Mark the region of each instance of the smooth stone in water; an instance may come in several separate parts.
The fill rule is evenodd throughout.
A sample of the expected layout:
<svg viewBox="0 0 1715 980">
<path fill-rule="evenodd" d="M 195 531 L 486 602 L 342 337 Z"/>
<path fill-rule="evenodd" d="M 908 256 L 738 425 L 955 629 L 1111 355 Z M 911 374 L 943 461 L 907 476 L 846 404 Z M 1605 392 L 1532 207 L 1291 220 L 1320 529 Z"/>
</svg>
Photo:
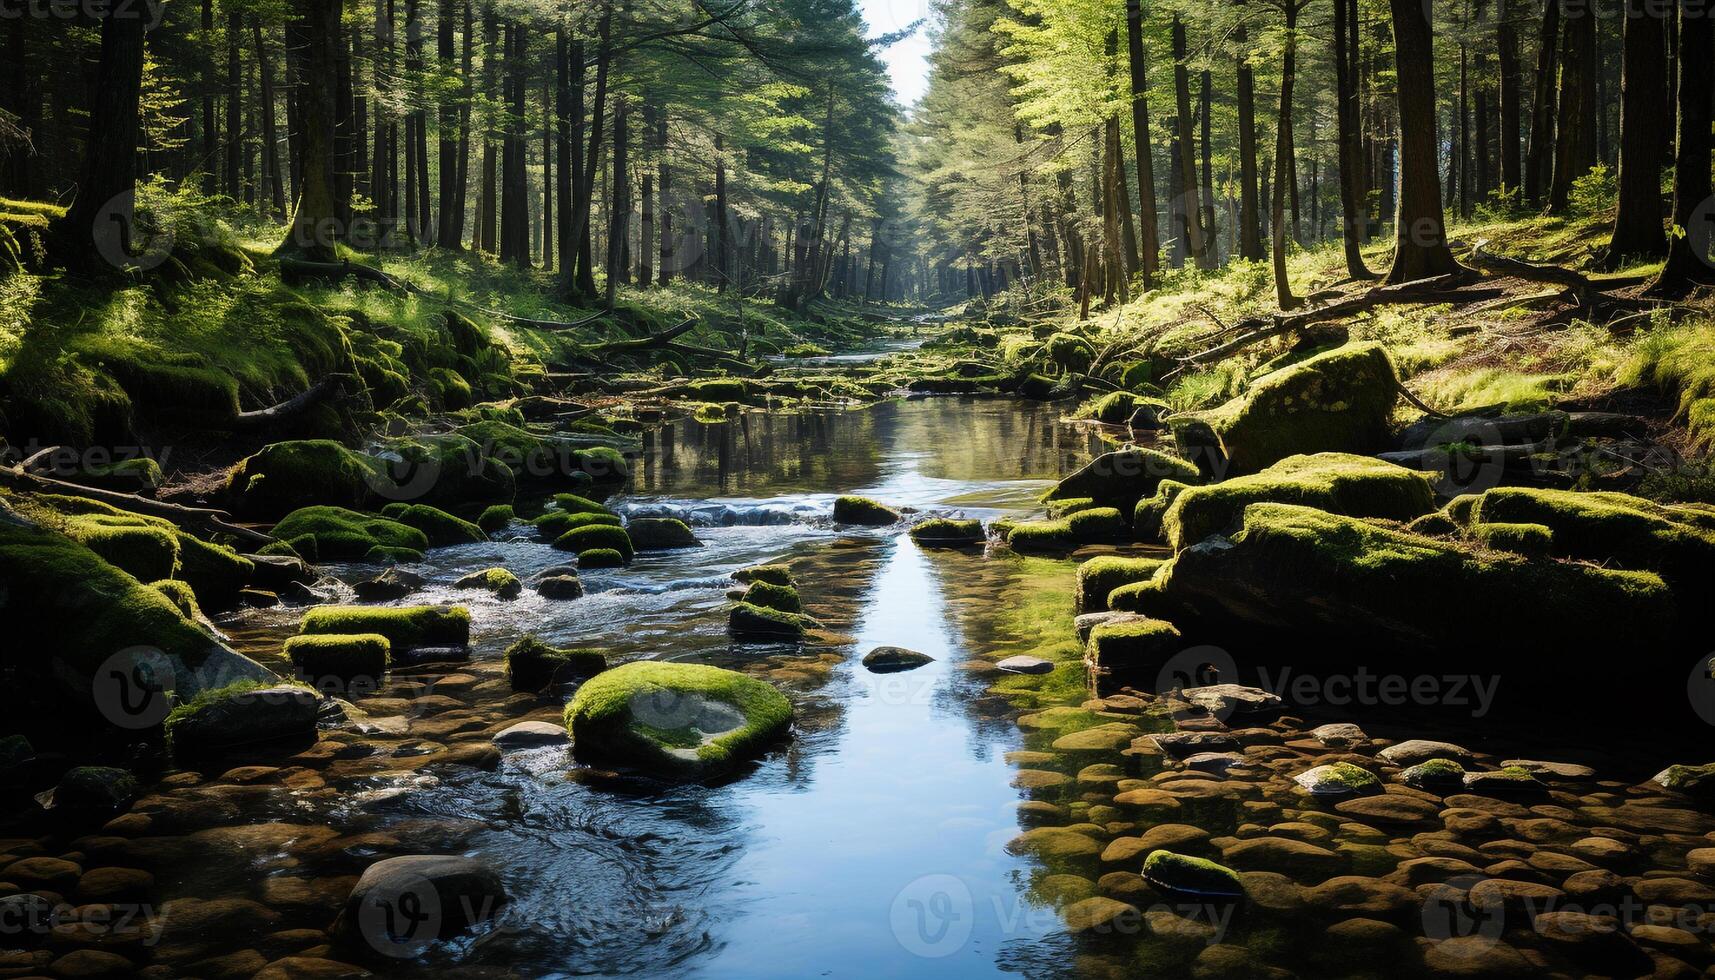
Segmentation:
<svg viewBox="0 0 1715 980">
<path fill-rule="evenodd" d="M 524 749 L 553 745 L 563 745 L 568 743 L 569 739 L 563 725 L 537 721 L 526 721 L 511 726 L 493 736 L 492 741 L 503 750 Z"/>
<path fill-rule="evenodd" d="M 1311 736 L 1324 745 L 1336 748 L 1346 748 L 1362 744 L 1368 740 L 1367 734 L 1358 725 L 1350 723 L 1332 723 L 1320 726 L 1310 732 Z"/>
<path fill-rule="evenodd" d="M 1182 690 L 1179 695 L 1185 700 L 1213 714 L 1229 713 L 1239 715 L 1259 714 L 1279 709 L 1282 702 L 1280 696 L 1261 689 L 1234 684 L 1219 684 Z"/>
<path fill-rule="evenodd" d="M 1313 796 L 1325 797 L 1355 796 L 1381 792 L 1380 780 L 1371 772 L 1349 763 L 1335 763 L 1316 767 L 1294 777 L 1294 781 Z"/>
<path fill-rule="evenodd" d="M 1050 661 L 1040 658 L 1021 655 L 1007 658 L 997 663 L 996 667 L 1004 671 L 1023 674 L 1036 675 L 1051 673 L 1055 665 Z"/>
<path fill-rule="evenodd" d="M 1474 758 L 1473 753 L 1463 747 L 1449 743 L 1419 739 L 1414 739 L 1395 744 L 1380 751 L 1376 756 L 1383 761 L 1395 765 L 1406 767 L 1437 758 L 1445 758 L 1465 762 Z"/>
<path fill-rule="evenodd" d="M 862 663 L 870 671 L 876 673 L 884 673 L 908 671 L 932 662 L 934 658 L 918 652 L 898 647 L 882 646 L 874 649 L 863 658 Z"/>
<path fill-rule="evenodd" d="M 432 940 L 449 938 L 495 915 L 507 902 L 507 894 L 498 874 L 490 866 L 472 858 L 454 855 L 414 855 L 384 859 L 368 866 L 354 887 L 333 929 L 335 936 L 351 947 L 365 942 L 378 953 L 418 950 Z M 416 909 L 411 916 L 400 916 L 400 910 Z"/>
</svg>

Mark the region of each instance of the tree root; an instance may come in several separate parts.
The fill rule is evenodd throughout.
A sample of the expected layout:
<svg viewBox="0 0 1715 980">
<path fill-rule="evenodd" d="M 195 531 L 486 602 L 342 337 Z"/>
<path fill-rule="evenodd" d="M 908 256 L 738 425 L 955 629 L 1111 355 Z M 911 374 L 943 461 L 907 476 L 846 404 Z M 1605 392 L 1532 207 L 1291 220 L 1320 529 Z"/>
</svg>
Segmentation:
<svg viewBox="0 0 1715 980">
<path fill-rule="evenodd" d="M 207 536 L 218 534 L 228 534 L 256 545 L 266 545 L 276 540 L 271 536 L 236 523 L 230 514 L 217 510 L 191 507 L 154 500 L 134 494 L 88 487 L 48 477 L 27 473 L 15 466 L 0 466 L 0 484 L 25 491 L 70 496 L 97 501 L 147 516 L 162 518 L 187 531 Z"/>
</svg>

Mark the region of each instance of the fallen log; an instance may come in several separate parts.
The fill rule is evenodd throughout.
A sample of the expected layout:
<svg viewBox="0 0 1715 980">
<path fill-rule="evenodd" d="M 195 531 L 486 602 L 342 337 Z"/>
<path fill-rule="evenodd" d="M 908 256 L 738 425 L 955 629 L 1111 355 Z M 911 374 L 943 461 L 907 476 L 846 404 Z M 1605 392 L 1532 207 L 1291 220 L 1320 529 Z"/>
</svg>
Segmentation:
<svg viewBox="0 0 1715 980">
<path fill-rule="evenodd" d="M 1541 265 L 1489 253 L 1485 248 L 1487 241 L 1479 241 L 1473 245 L 1467 260 L 1469 264 L 1487 273 L 1560 286 L 1576 295 L 1580 305 L 1589 305 L 1590 294 L 1601 291 L 1588 277 L 1565 267 L 1554 265 Z"/>
<path fill-rule="evenodd" d="M 238 413 L 233 426 L 238 429 L 264 428 L 294 418 L 321 401 L 351 376 L 344 374 L 334 374 L 323 377 L 297 396 L 270 407 L 258 410 Z"/>
<path fill-rule="evenodd" d="M 282 276 L 288 280 L 301 279 L 322 279 L 334 284 L 348 277 L 377 284 L 392 291 L 401 293 L 422 292 L 410 284 L 396 279 L 377 268 L 344 260 L 337 262 L 315 262 L 301 259 L 281 258 L 279 262 Z"/>
<path fill-rule="evenodd" d="M 124 492 L 99 489 L 39 475 L 26 473 L 17 467 L 0 466 L 0 484 L 26 491 L 90 499 L 143 515 L 165 519 L 183 530 L 209 536 L 213 534 L 229 534 L 259 546 L 272 543 L 276 540 L 271 536 L 234 522 L 232 516 L 224 511 L 191 507 L 155 500 Z"/>
</svg>

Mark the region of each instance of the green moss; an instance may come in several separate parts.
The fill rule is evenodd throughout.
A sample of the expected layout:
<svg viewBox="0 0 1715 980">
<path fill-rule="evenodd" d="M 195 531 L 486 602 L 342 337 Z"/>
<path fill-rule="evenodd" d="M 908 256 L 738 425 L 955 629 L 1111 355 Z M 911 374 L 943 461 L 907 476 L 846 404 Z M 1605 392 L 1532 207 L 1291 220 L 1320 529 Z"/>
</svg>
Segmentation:
<svg viewBox="0 0 1715 980">
<path fill-rule="evenodd" d="M 1442 512 L 1453 522 L 1461 527 L 1468 527 L 1474 520 L 1476 508 L 1481 499 L 1481 495 L 1473 494 L 1467 494 L 1456 497 L 1447 503 Z"/>
<path fill-rule="evenodd" d="M 588 551 L 598 549 L 612 550 L 621 554 L 628 563 L 633 556 L 634 551 L 630 537 L 624 528 L 601 524 L 591 524 L 569 530 L 554 541 L 553 548 L 581 554 Z"/>
<path fill-rule="evenodd" d="M 1497 523 L 1493 524 L 1476 524 L 1470 528 L 1471 538 L 1484 547 L 1531 557 L 1547 556 L 1551 551 L 1553 546 L 1553 533 L 1548 527 L 1538 524 L 1519 524 Z"/>
<path fill-rule="evenodd" d="M 163 721 L 163 729 L 168 743 L 177 755 L 223 750 L 250 741 L 261 735 L 279 735 L 278 731 L 252 728 L 244 720 L 261 718 L 250 708 L 255 698 L 265 697 L 271 692 L 284 692 L 296 701 L 302 734 L 313 735 L 317 710 L 315 700 L 303 696 L 316 694 L 308 685 L 291 681 L 244 679 L 221 687 L 204 689 L 188 701 L 175 707 Z M 241 741 L 233 743 L 232 736 L 237 736 Z"/>
<path fill-rule="evenodd" d="M 1117 508 L 1099 507 L 1076 512 L 1065 518 L 1066 525 L 1073 539 L 1081 543 L 1118 543 L 1129 537 L 1129 527 L 1124 517 Z"/>
<path fill-rule="evenodd" d="M 802 613 L 801 599 L 795 588 L 790 586 L 781 586 L 759 581 L 751 583 L 744 593 L 743 601 L 756 606 L 788 613 Z"/>
<path fill-rule="evenodd" d="M 185 619 L 195 621 L 202 615 L 194 591 L 188 583 L 176 580 L 160 580 L 148 584 L 153 588 L 165 595 L 174 605 Z"/>
<path fill-rule="evenodd" d="M 493 505 L 483 511 L 477 522 L 477 526 L 487 534 L 493 534 L 507 527 L 516 517 L 513 505 Z"/>
<path fill-rule="evenodd" d="M 277 518 L 304 507 L 323 505 L 360 509 L 394 486 L 376 461 L 328 439 L 275 443 L 237 464 L 229 471 L 225 493 L 235 513 L 258 519 Z"/>
<path fill-rule="evenodd" d="M 1620 567 L 1659 571 L 1681 594 L 1706 598 L 1715 587 L 1715 513 L 1696 505 L 1667 505 L 1617 492 L 1582 492 L 1499 487 L 1482 495 L 1473 507 L 1472 524 L 1536 524 L 1550 529 L 1554 554 Z"/>
<path fill-rule="evenodd" d="M 387 637 L 395 653 L 426 647 L 463 647 L 470 643 L 470 619 L 468 610 L 463 606 L 443 607 L 420 606 L 391 608 L 346 606 L 324 606 L 309 610 L 302 619 L 301 632 L 307 634 L 377 634 Z"/>
<path fill-rule="evenodd" d="M 735 581 L 745 584 L 756 582 L 765 582 L 778 586 L 795 587 L 795 580 L 790 567 L 783 564 L 754 566 L 738 570 L 732 576 Z"/>
<path fill-rule="evenodd" d="M 1162 523 L 1166 513 L 1181 492 L 1190 485 L 1174 480 L 1162 480 L 1153 496 L 1139 500 L 1133 511 L 1132 524 L 1134 538 L 1144 542 L 1161 542 L 1164 538 Z"/>
<path fill-rule="evenodd" d="M 1444 510 L 1424 515 L 1407 523 L 1405 529 L 1411 533 L 1432 537 L 1450 537 L 1460 535 L 1464 530 L 1464 526 L 1453 520 Z"/>
<path fill-rule="evenodd" d="M 449 433 L 388 440 L 373 458 L 388 483 L 396 485 L 394 490 L 384 484 L 379 492 L 384 498 L 411 501 L 445 508 L 469 504 L 511 500 L 516 493 L 517 479 L 509 468 L 486 454 L 482 446 L 467 437 Z"/>
<path fill-rule="evenodd" d="M 1164 559 L 1150 558 L 1133 558 L 1118 556 L 1101 556 L 1082 563 L 1077 572 L 1076 609 L 1079 613 L 1101 612 L 1108 610 L 1108 595 L 1123 585 L 1147 581 L 1166 563 Z"/>
<path fill-rule="evenodd" d="M 177 532 L 180 549 L 180 567 L 177 577 L 189 583 L 204 604 L 214 608 L 225 608 L 251 580 L 255 573 L 255 563 L 227 547 L 203 541 L 183 532 Z"/>
<path fill-rule="evenodd" d="M 1240 879 L 1235 872 L 1212 861 L 1162 850 L 1156 850 L 1149 854 L 1143 865 L 1142 875 L 1151 884 L 1172 893 L 1215 898 L 1229 898 L 1244 895 L 1244 889 Z"/>
<path fill-rule="evenodd" d="M 573 513 L 549 512 L 535 519 L 532 523 L 539 537 L 551 542 L 557 539 L 573 529 L 596 525 L 615 527 L 622 527 L 623 523 L 617 515 L 602 513 Z"/>
<path fill-rule="evenodd" d="M 700 547 L 702 543 L 689 526 L 682 521 L 670 518 L 634 518 L 625 528 L 637 551 L 673 550 Z"/>
<path fill-rule="evenodd" d="M 1704 319 L 1676 326 L 1659 326 L 1642 334 L 1628 361 L 1618 370 L 1617 382 L 1626 386 L 1652 386 L 1677 397 L 1678 406 L 1675 421 L 1686 426 L 1693 448 L 1707 450 L 1715 443 L 1715 334 Z"/>
<path fill-rule="evenodd" d="M 617 568 L 629 564 L 629 559 L 619 551 L 611 548 L 594 548 L 579 553 L 578 558 L 579 567 L 587 570 Z"/>
<path fill-rule="evenodd" d="M 314 560 L 363 560 L 376 548 L 403 550 L 420 554 L 430 546 L 427 536 L 420 530 L 388 519 L 331 506 L 311 506 L 290 513 L 275 526 L 274 535 L 293 544 L 301 552 L 300 539 L 306 538 L 313 542 Z"/>
<path fill-rule="evenodd" d="M 1255 382 L 1245 395 L 1203 416 L 1219 433 L 1232 474 L 1253 474 L 1289 456 L 1325 452 L 1368 453 L 1385 446 L 1398 393 L 1398 380 L 1390 357 L 1379 344 L 1351 344 L 1313 357 L 1267 375 Z"/>
<path fill-rule="evenodd" d="M 446 409 L 465 409 L 472 404 L 473 394 L 471 386 L 462 376 L 448 368 L 434 368 L 429 373 L 431 387 L 438 396 L 440 402 Z"/>
<path fill-rule="evenodd" d="M 959 547 L 980 544 L 987 539 L 982 523 L 977 520 L 935 518 L 916 525 L 909 532 L 910 537 L 922 547 Z"/>
<path fill-rule="evenodd" d="M 361 563 L 392 565 L 421 563 L 425 557 L 424 553 L 413 549 L 379 545 L 369 549 L 360 559 Z"/>
<path fill-rule="evenodd" d="M 1096 356 L 1095 348 L 1082 337 L 1068 333 L 1056 333 L 1049 337 L 1043 348 L 1043 356 L 1051 363 L 1066 371 L 1083 374 L 1088 371 Z"/>
<path fill-rule="evenodd" d="M 567 493 L 563 493 L 554 495 L 555 506 L 561 511 L 567 514 L 596 514 L 617 517 L 609 508 L 598 502 L 579 495 Z"/>
<path fill-rule="evenodd" d="M 1061 481 L 1043 498 L 1049 502 L 1088 498 L 1101 505 L 1131 510 L 1138 500 L 1154 495 L 1165 479 L 1187 484 L 1202 482 L 1197 467 L 1182 459 L 1152 449 L 1127 449 L 1104 454 Z"/>
<path fill-rule="evenodd" d="M 1234 478 L 1218 484 L 1188 488 L 1178 493 L 1161 520 L 1167 543 L 1177 550 L 1237 526 L 1246 506 L 1261 502 L 1302 504 L 1338 514 L 1407 521 L 1434 510 L 1434 497 L 1428 480 L 1423 474 L 1372 458 L 1335 453 L 1289 457 L 1256 474 Z"/>
<path fill-rule="evenodd" d="M 385 672 L 390 658 L 391 644 L 385 635 L 369 634 L 319 634 L 294 636 L 286 640 L 283 651 L 293 664 L 299 676 L 321 689 L 326 682 L 335 681 L 347 686 L 360 679 L 375 680 Z"/>
<path fill-rule="evenodd" d="M 1314 769 L 1318 795 L 1372 795 L 1382 791 L 1380 779 L 1368 770 L 1354 764 L 1342 761 L 1319 766 Z"/>
<path fill-rule="evenodd" d="M 1097 501 L 1091 498 L 1073 498 L 1069 499 L 1044 501 L 1047 513 L 1050 518 L 1059 519 L 1083 511 L 1098 507 Z"/>
<path fill-rule="evenodd" d="M 1149 619 L 1139 621 L 1108 623 L 1097 626 L 1091 631 L 1087 646 L 1087 660 L 1096 670 L 1119 676 L 1154 676 L 1168 660 L 1185 648 L 1182 633 L 1172 624 L 1163 620 Z"/>
<path fill-rule="evenodd" d="M 1066 519 L 1015 523 L 1003 526 L 997 522 L 997 526 L 1002 528 L 1003 538 L 1013 550 L 1024 553 L 1065 551 L 1075 548 L 1078 543 L 1067 520 Z"/>
<path fill-rule="evenodd" d="M 455 583 L 455 588 L 464 589 L 478 589 L 489 592 L 499 598 L 505 600 L 515 599 L 523 593 L 523 585 L 516 575 L 504 568 L 495 567 L 465 575 Z"/>
<path fill-rule="evenodd" d="M 629 465 L 624 455 L 612 447 L 598 446 L 577 451 L 572 454 L 572 463 L 577 468 L 566 476 L 585 482 L 611 484 L 624 481 L 629 476 Z"/>
<path fill-rule="evenodd" d="M 836 523 L 866 526 L 887 526 L 898 522 L 902 518 L 899 513 L 872 499 L 858 496 L 840 496 L 834 503 L 833 518 Z"/>
<path fill-rule="evenodd" d="M 504 655 L 508 676 L 514 690 L 539 693 L 550 685 L 599 674 L 607 668 L 605 654 L 593 649 L 562 649 L 551 646 L 534 635 L 527 635 L 507 648 Z"/>
<path fill-rule="evenodd" d="M 634 765 L 660 771 L 705 775 L 725 774 L 788 732 L 792 717 L 791 703 L 769 684 L 739 673 L 703 665 L 647 661 L 632 663 L 601 673 L 580 687 L 564 715 L 579 759 L 586 762 Z"/>
<path fill-rule="evenodd" d="M 1170 409 L 1165 401 L 1138 395 L 1125 391 L 1115 391 L 1087 402 L 1074 414 L 1075 418 L 1096 420 L 1105 424 L 1122 425 L 1127 423 L 1140 408 L 1150 406 L 1164 414 Z"/>
<path fill-rule="evenodd" d="M 172 530 L 134 515 L 80 514 L 68 518 L 64 525 L 65 533 L 120 569 L 143 581 L 173 578 L 178 574 L 180 544 Z"/>
<path fill-rule="evenodd" d="M 741 601 L 733 606 L 729 614 L 729 632 L 733 637 L 741 639 L 757 639 L 794 640 L 800 638 L 804 632 L 806 620 L 802 615 L 778 610 Z M 751 589 L 760 584 L 764 585 L 768 583 L 753 583 Z"/>
<path fill-rule="evenodd" d="M 161 466 L 153 459 L 145 456 L 123 460 L 107 465 L 86 462 L 81 471 L 84 478 L 93 485 L 154 489 L 162 485 L 165 479 Z"/>
<path fill-rule="evenodd" d="M 483 542 L 489 539 L 479 526 L 427 505 L 394 503 L 383 508 L 383 516 L 423 532 L 431 546 L 441 546 Z"/>
<path fill-rule="evenodd" d="M 1459 762 L 1448 759 L 1432 759 L 1407 768 L 1399 774 L 1400 781 L 1412 787 L 1432 791 L 1463 785 L 1463 781 L 1466 771 Z"/>
</svg>

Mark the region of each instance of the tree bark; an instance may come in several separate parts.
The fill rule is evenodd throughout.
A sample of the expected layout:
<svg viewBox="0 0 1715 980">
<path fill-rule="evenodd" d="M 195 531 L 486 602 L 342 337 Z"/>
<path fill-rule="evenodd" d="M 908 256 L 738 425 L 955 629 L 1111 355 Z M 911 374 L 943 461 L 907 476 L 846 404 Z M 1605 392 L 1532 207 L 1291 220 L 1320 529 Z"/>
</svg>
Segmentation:
<svg viewBox="0 0 1715 980">
<path fill-rule="evenodd" d="M 1192 113 L 1190 99 L 1185 29 L 1181 20 L 1175 15 L 1172 24 L 1172 41 L 1175 64 L 1175 86 L 1177 105 L 1178 160 L 1180 191 L 1183 198 L 1180 207 L 1185 216 L 1188 253 L 1201 266 L 1206 260 L 1206 238 L 1202 224 L 1202 210 L 1199 198 Z"/>
<path fill-rule="evenodd" d="M 146 29 L 151 5 L 114 5 L 101 17 L 99 58 L 82 179 L 76 198 L 63 222 L 70 240 L 65 254 L 68 265 L 86 272 L 99 271 L 102 261 L 121 264 L 128 251 L 127 236 L 134 231 L 134 197 L 138 143 L 141 133 L 140 106 Z"/>
<path fill-rule="evenodd" d="M 1665 265 L 1650 289 L 1655 294 L 1675 294 L 1691 284 L 1715 282 L 1715 272 L 1708 263 L 1712 226 L 1706 214 L 1700 222 L 1696 212 L 1711 195 L 1711 91 L 1715 86 L 1715 34 L 1711 34 L 1711 3 L 1707 0 L 1680 0 L 1678 14 L 1677 142 L 1674 177 L 1673 222 L 1678 232 L 1670 239 Z"/>
<path fill-rule="evenodd" d="M 1362 259 L 1361 246 L 1368 219 L 1363 183 L 1362 154 L 1357 84 L 1356 0 L 1333 0 L 1334 14 L 1336 89 L 1336 147 L 1339 170 L 1339 190 L 1342 215 L 1342 238 L 1345 264 L 1352 279 L 1365 280 L 1375 278 Z"/>
<path fill-rule="evenodd" d="M 485 120 L 482 159 L 482 179 L 477 218 L 477 247 L 492 254 L 498 252 L 498 200 L 496 143 L 500 135 L 494 124 L 495 115 L 492 107 L 500 101 L 500 70 L 504 59 L 501 51 L 499 19 L 491 0 L 483 12 L 483 67 L 482 90 L 490 107 Z"/>
<path fill-rule="evenodd" d="M 1300 9 L 1299 0 L 1286 0 L 1284 7 L 1286 34 L 1277 125 L 1277 140 L 1275 150 L 1275 190 L 1271 206 L 1272 250 L 1273 271 L 1277 304 L 1282 311 L 1299 306 L 1299 301 L 1292 292 L 1287 270 L 1287 240 L 1284 216 L 1284 204 L 1293 181 L 1289 167 L 1294 154 L 1292 121 L 1297 47 L 1297 19 Z"/>
<path fill-rule="evenodd" d="M 275 111 L 275 92 L 272 60 L 265 46 L 259 18 L 252 16 L 250 20 L 253 44 L 259 68 L 262 128 L 263 132 L 262 166 L 267 175 L 270 198 L 274 215 L 286 214 L 284 182 L 279 162 L 277 125 Z"/>
<path fill-rule="evenodd" d="M 613 173 L 609 214 L 606 287 L 605 302 L 608 309 L 615 309 L 618 285 L 629 281 L 628 270 L 624 257 L 631 216 L 631 205 L 629 185 L 629 101 L 622 96 L 615 100 L 615 117 L 613 131 Z"/>
<path fill-rule="evenodd" d="M 573 190 L 575 180 L 581 179 L 581 174 L 573 175 L 573 161 L 581 147 L 574 146 L 571 116 L 574 110 L 572 93 L 573 73 L 571 61 L 575 47 L 581 59 L 581 48 L 572 43 L 569 30 L 563 28 L 557 32 L 555 52 L 555 100 L 553 113 L 557 164 L 556 179 L 560 206 L 557 216 L 557 231 L 561 246 L 558 256 L 558 279 L 562 293 L 576 291 L 575 274 L 577 248 L 574 235 Z M 581 88 L 582 75 L 580 64 L 577 81 Z"/>
<path fill-rule="evenodd" d="M 1588 173 L 1597 161 L 1596 132 L 1596 73 L 1600 70 L 1596 60 L 1596 14 L 1588 4 L 1565 13 L 1556 144 L 1546 213 L 1563 214 L 1568 206 L 1573 182 Z"/>
<path fill-rule="evenodd" d="M 657 116 L 657 145 L 659 149 L 658 169 L 659 175 L 657 192 L 659 197 L 658 209 L 660 232 L 658 282 L 664 287 L 668 285 L 676 271 L 674 267 L 676 251 L 676 244 L 673 238 L 674 227 L 670 196 L 671 170 L 668 155 L 668 137 L 669 133 L 668 110 L 662 107 Z"/>
<path fill-rule="evenodd" d="M 1417 0 L 1390 0 L 1395 39 L 1400 129 L 1400 186 L 1396 216 L 1396 250 L 1386 282 L 1394 285 L 1461 271 L 1447 244 L 1437 172 L 1432 34 L 1426 7 Z"/>
<path fill-rule="evenodd" d="M 1234 33 L 1235 44 L 1240 53 L 1237 60 L 1236 89 L 1239 135 L 1240 177 L 1240 195 L 1238 249 L 1240 257 L 1249 261 L 1261 261 L 1265 256 L 1262 241 L 1253 72 L 1248 62 L 1248 40 L 1246 27 L 1241 21 Z"/>
<path fill-rule="evenodd" d="M 244 142 L 242 106 L 242 80 L 240 48 L 242 33 L 242 13 L 235 4 L 228 11 L 226 30 L 227 52 L 227 73 L 225 86 L 226 132 L 224 179 L 224 194 L 235 202 L 242 201 L 243 190 L 241 180 L 242 154 Z"/>
<path fill-rule="evenodd" d="M 334 257 L 336 205 L 334 190 L 334 144 L 335 112 L 333 87 L 325 84 L 308 84 L 300 87 L 302 130 L 301 188 L 291 231 L 278 251 L 314 261 L 332 261 Z M 311 79 L 334 78 L 341 27 L 341 0 L 295 0 L 296 15 L 301 24 L 304 44 L 301 56 L 302 76 Z"/>
<path fill-rule="evenodd" d="M 524 32 L 516 21 L 509 19 L 505 25 L 505 102 L 508 114 L 503 140 L 501 188 L 500 241 L 500 261 L 526 269 L 531 265 L 530 232 L 526 159 L 525 116 L 526 73 Z"/>
<path fill-rule="evenodd" d="M 583 181 L 574 198 L 574 216 L 573 239 L 578 243 L 579 257 L 576 281 L 579 292 L 590 297 L 596 295 L 593 271 L 593 249 L 591 216 L 595 181 L 600 170 L 601 153 L 609 76 L 612 63 L 612 0 L 605 0 L 598 28 L 597 66 L 593 107 L 590 116 L 587 153 L 583 165 Z"/>
<path fill-rule="evenodd" d="M 1521 121 L 1517 31 L 1509 0 L 1499 0 L 1496 41 L 1499 76 L 1499 145 L 1501 188 L 1504 196 L 1519 193 L 1521 183 L 1520 129 Z"/>
<path fill-rule="evenodd" d="M 1203 269 L 1216 269 L 1220 264 L 1219 236 L 1216 228 L 1213 180 L 1213 142 L 1211 136 L 1212 96 L 1212 72 L 1206 69 L 1201 72 L 1200 100 L 1201 184 L 1202 225 L 1205 237 Z"/>
<path fill-rule="evenodd" d="M 1543 0 L 1543 13 L 1539 33 L 1531 128 L 1523 186 L 1525 203 L 1532 207 L 1541 207 L 1552 178 L 1556 94 L 1555 84 L 1561 0 Z"/>
<path fill-rule="evenodd" d="M 1140 215 L 1139 240 L 1140 263 L 1146 290 L 1160 266 L 1160 241 L 1157 194 L 1155 186 L 1147 100 L 1147 66 L 1145 50 L 1142 41 L 1142 16 L 1141 0 L 1126 0 L 1129 74 L 1133 130 L 1137 158 L 1138 206 Z"/>
<path fill-rule="evenodd" d="M 1648 0 L 1627 0 L 1625 6 L 1620 147 L 1617 215 L 1604 263 L 1606 268 L 1618 268 L 1627 258 L 1655 258 L 1664 255 L 1668 246 L 1662 221 L 1660 138 L 1655 128 L 1660 125 L 1660 107 L 1666 99 L 1666 77 L 1661 56 L 1665 41 L 1665 29 Z"/>
<path fill-rule="evenodd" d="M 439 204 L 440 210 L 436 239 L 439 246 L 452 250 L 462 250 L 462 243 L 455 219 L 462 211 L 458 198 L 459 154 L 458 128 L 459 108 L 456 99 L 444 95 L 439 98 L 438 115 Z M 437 31 L 437 56 L 440 72 L 449 75 L 455 74 L 455 43 L 456 9 L 453 0 L 438 0 L 439 21 Z"/>
</svg>

